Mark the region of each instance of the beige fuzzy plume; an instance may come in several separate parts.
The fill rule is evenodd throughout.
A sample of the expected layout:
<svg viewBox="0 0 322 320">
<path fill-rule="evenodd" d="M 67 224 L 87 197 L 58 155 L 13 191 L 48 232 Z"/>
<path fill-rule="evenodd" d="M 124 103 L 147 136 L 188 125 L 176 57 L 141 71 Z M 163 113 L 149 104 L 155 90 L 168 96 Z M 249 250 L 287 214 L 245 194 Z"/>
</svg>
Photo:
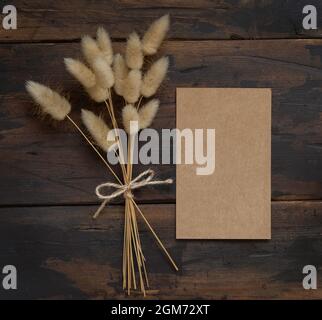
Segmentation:
<svg viewBox="0 0 322 320">
<path fill-rule="evenodd" d="M 126 62 L 127 66 L 131 69 L 141 69 L 143 64 L 143 59 L 144 59 L 141 42 L 139 36 L 134 32 L 132 33 L 131 33 L 127 41 L 126 50 L 126 56 L 125 54 Z"/>
<path fill-rule="evenodd" d="M 83 123 L 99 147 L 106 152 L 107 152 L 110 147 L 116 142 L 114 141 L 108 141 L 107 138 L 108 133 L 110 130 L 109 128 L 101 117 L 97 116 L 92 112 L 88 110 L 84 109 L 82 109 L 81 115 Z"/>
<path fill-rule="evenodd" d="M 37 104 L 39 104 L 43 112 L 48 114 L 52 116 L 56 120 L 60 121 L 65 119 L 65 118 L 71 110 L 71 106 L 67 99 L 62 96 L 56 92 L 45 86 L 36 82 L 30 81 L 26 81 L 26 89 L 31 96 Z"/>
<path fill-rule="evenodd" d="M 152 99 L 143 106 L 139 111 L 139 119 L 140 129 L 143 129 L 149 127 L 152 123 L 157 112 L 159 107 L 159 103 L 160 103 L 158 99 Z"/>
<path fill-rule="evenodd" d="M 87 88 L 86 90 L 90 97 L 95 101 L 99 103 L 99 102 L 103 102 L 109 98 L 108 90 L 101 87 L 97 85 L 93 86 L 95 87 Z"/>
<path fill-rule="evenodd" d="M 65 58 L 64 61 L 67 71 L 77 79 L 85 88 L 89 88 L 95 86 L 96 82 L 95 76 L 94 74 L 88 67 L 78 60 L 77 60 L 70 58 Z"/>
<path fill-rule="evenodd" d="M 97 31 L 97 43 L 102 53 L 104 58 L 109 65 L 111 65 L 113 61 L 113 51 L 110 37 L 109 35 L 103 27 L 99 27 Z"/>
<path fill-rule="evenodd" d="M 139 124 L 139 115 L 137 110 L 133 105 L 129 104 L 125 106 L 122 111 L 122 115 L 123 125 L 125 130 L 128 134 L 132 135 L 136 134 L 140 127 Z M 135 121 L 137 125 L 136 127 L 135 125 Z M 131 121 L 132 123 L 132 128 L 131 125 Z"/>
<path fill-rule="evenodd" d="M 145 34 L 142 41 L 143 51 L 145 55 L 152 55 L 156 53 L 169 29 L 170 21 L 169 15 L 165 15 L 153 22 Z"/>
<path fill-rule="evenodd" d="M 142 76 L 141 71 L 137 70 L 131 70 L 128 75 L 126 79 L 123 81 L 122 94 L 125 100 L 129 103 L 134 103 L 139 99 L 142 80 Z"/>
<path fill-rule="evenodd" d="M 103 57 L 99 57 L 94 60 L 92 67 L 96 77 L 96 81 L 99 86 L 103 88 L 111 88 L 114 84 L 114 77 L 113 72 L 110 66 Z"/>
<path fill-rule="evenodd" d="M 91 37 L 87 35 L 86 35 L 82 37 L 81 45 L 83 54 L 87 62 L 91 65 L 92 65 L 95 59 L 103 56 L 101 51 L 97 44 L 97 42 Z"/>
<path fill-rule="evenodd" d="M 120 54 L 116 54 L 114 58 L 113 64 L 113 68 L 115 81 L 114 88 L 116 92 L 118 95 L 122 95 L 122 91 L 123 83 L 124 79 L 127 77 L 128 73 L 128 69 L 126 65 L 125 61 L 122 55 Z"/>
<path fill-rule="evenodd" d="M 152 65 L 145 75 L 144 76 L 142 83 L 141 92 L 144 97 L 149 97 L 155 94 L 160 85 L 164 79 L 168 69 L 169 61 L 168 57 L 162 57 L 154 63 Z"/>
</svg>

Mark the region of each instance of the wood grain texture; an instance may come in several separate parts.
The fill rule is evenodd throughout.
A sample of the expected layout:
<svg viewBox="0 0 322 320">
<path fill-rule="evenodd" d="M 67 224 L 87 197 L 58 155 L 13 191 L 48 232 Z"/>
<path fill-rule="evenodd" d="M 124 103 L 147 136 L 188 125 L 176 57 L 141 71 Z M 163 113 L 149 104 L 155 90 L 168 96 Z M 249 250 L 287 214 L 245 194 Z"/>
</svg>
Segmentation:
<svg viewBox="0 0 322 320">
<path fill-rule="evenodd" d="M 62 41 L 79 39 L 82 34 L 94 32 L 98 25 L 103 25 L 108 28 L 113 38 L 122 39 L 126 38 L 133 28 L 140 31 L 145 30 L 154 19 L 169 12 L 172 18 L 172 28 L 169 37 L 173 39 L 252 39 L 273 38 L 297 38 L 320 37 L 322 30 L 304 30 L 302 26 L 303 15 L 302 10 L 304 6 L 308 4 L 315 5 L 320 15 L 322 7 L 321 1 L 317 0 L 308 1 L 304 0 L 291 1 L 269 0 L 217 0 L 213 1 L 207 0 L 196 1 L 192 0 L 163 0 L 159 1 L 139 0 L 111 0 L 107 1 L 95 0 L 77 0 L 63 1 L 18 0 L 14 2 L 18 12 L 18 29 L 7 31 L 0 27 L 0 41 Z"/>
<path fill-rule="evenodd" d="M 272 120 L 272 200 L 322 199 L 322 133 L 321 129 L 322 109 L 322 40 L 266 40 L 264 41 L 176 41 L 167 43 L 162 51 L 170 56 L 170 70 L 167 81 L 158 93 L 163 103 L 152 127 L 158 129 L 175 127 L 175 87 L 272 87 L 273 97 Z M 98 106 L 89 100 L 76 81 L 71 78 L 64 69 L 62 59 L 67 56 L 79 56 L 79 44 L 64 44 L 9 44 L 0 46 L 0 70 L 0 136 L 1 160 L 0 173 L 0 205 L 83 204 L 97 203 L 94 191 L 95 185 L 111 178 L 96 156 L 84 143 L 79 135 L 68 126 L 49 127 L 47 123 L 42 122 L 32 116 L 33 104 L 24 89 L 25 79 L 31 79 L 49 84 L 68 92 L 74 108 L 73 115 L 77 120 L 81 108 L 93 108 L 98 112 L 102 111 L 103 106 Z M 175 186 L 157 186 L 136 190 L 136 196 L 139 201 L 148 202 L 175 202 Z M 171 165 L 151 166 L 157 171 L 159 178 L 175 177 L 175 166 Z M 136 173 L 142 172 L 147 166 L 137 166 Z M 123 44 L 118 44 L 115 50 L 122 50 Z"/>
<path fill-rule="evenodd" d="M 10 292 L 0 289 L 0 299 L 98 299 L 125 298 L 121 285 L 123 205 L 110 205 L 98 221 L 93 222 L 89 216 L 97 207 L 94 189 L 97 184 L 112 178 L 72 128 L 67 125 L 51 127 L 33 117 L 33 106 L 24 89 L 24 82 L 28 79 L 43 82 L 62 89 L 69 94 L 74 108 L 73 115 L 78 121 L 80 109 L 86 107 L 100 112 L 103 108 L 90 101 L 77 84 L 64 70 L 62 60 L 66 56 L 79 57 L 79 37 L 87 32 L 93 36 L 98 25 L 104 25 L 117 42 L 116 50 L 123 49 L 124 40 L 133 28 L 142 33 L 154 19 L 166 13 L 171 13 L 172 26 L 168 42 L 161 51 L 170 55 L 170 74 L 159 95 L 163 103 L 153 127 L 157 129 L 175 127 L 175 87 L 270 87 L 273 93 L 272 132 L 272 200 L 279 200 L 272 203 L 272 241 L 175 241 L 175 186 L 158 187 L 136 190 L 135 195 L 139 202 L 152 202 L 142 206 L 146 215 L 179 265 L 180 270 L 176 275 L 140 220 L 140 229 L 153 291 L 148 298 L 163 299 L 202 298 L 211 299 L 299 299 L 322 298 L 321 283 L 322 201 L 282 201 L 289 200 L 322 199 L 322 40 L 295 40 L 301 38 L 321 38 L 322 5 L 320 0 L 305 1 L 253 0 L 165 0 L 159 1 L 135 0 L 75 0 L 65 1 L 15 0 L 18 13 L 18 29 L 6 31 L 0 27 L 0 268 L 4 265 L 13 264 L 18 267 L 18 290 Z M 302 8 L 309 3 L 315 5 L 318 11 L 318 31 L 305 31 L 302 27 Z M 318 269 L 318 290 L 305 291 L 302 287 L 302 267 L 313 263 Z M 153 166 L 160 178 L 175 177 L 175 167 L 171 165 Z M 138 166 L 134 171 L 138 173 L 147 167 Z M 243 39 L 266 39 L 252 41 Z"/>
<path fill-rule="evenodd" d="M 143 247 L 147 260 L 151 286 L 154 291 L 147 298 L 168 299 L 198 298 L 217 299 L 295 299 L 322 298 L 321 278 L 322 255 L 321 251 L 322 215 L 322 202 L 280 202 L 272 204 L 272 241 L 186 241 L 175 240 L 175 205 L 147 205 L 141 206 L 147 217 L 179 265 L 180 270 L 177 274 L 172 270 L 143 223 L 139 220 Z M 98 221 L 93 222 L 89 216 L 96 206 L 54 207 L 22 208 L 0 209 L 0 266 L 9 262 L 17 267 L 19 276 L 18 290 L 10 292 L 0 289 L 0 298 L 25 299 L 80 299 L 125 298 L 121 285 L 121 260 L 123 213 L 123 206 L 110 206 Z M 306 264 L 314 264 L 318 269 L 318 290 L 304 290 L 302 286 L 303 275 L 302 270 Z"/>
</svg>

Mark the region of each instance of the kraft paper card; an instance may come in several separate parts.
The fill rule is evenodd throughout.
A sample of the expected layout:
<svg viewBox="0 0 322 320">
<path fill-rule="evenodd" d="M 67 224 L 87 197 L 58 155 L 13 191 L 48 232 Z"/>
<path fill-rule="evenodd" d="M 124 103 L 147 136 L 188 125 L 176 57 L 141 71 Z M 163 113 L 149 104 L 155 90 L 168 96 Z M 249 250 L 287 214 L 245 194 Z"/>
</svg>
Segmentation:
<svg viewBox="0 0 322 320">
<path fill-rule="evenodd" d="M 176 181 L 176 233 L 177 239 L 270 239 L 271 235 L 271 89 L 237 89 L 197 88 L 177 88 L 177 128 L 181 130 L 186 128 L 193 129 L 195 141 L 195 145 L 192 150 L 194 158 L 193 164 L 187 164 L 184 160 L 187 147 L 184 143 L 185 139 L 181 136 L 181 152 L 176 151 L 182 155 L 180 160 L 182 164 L 177 164 Z M 200 145 L 203 149 L 204 155 L 208 162 L 199 160 L 199 165 L 196 161 L 196 152 L 200 152 Z M 196 140 L 196 129 L 203 129 L 203 141 Z M 209 163 L 212 154 L 214 163 Z M 209 131 L 209 138 L 206 129 L 215 129 Z M 207 148 L 207 141 L 211 143 Z M 177 144 L 179 139 L 177 135 Z"/>
</svg>

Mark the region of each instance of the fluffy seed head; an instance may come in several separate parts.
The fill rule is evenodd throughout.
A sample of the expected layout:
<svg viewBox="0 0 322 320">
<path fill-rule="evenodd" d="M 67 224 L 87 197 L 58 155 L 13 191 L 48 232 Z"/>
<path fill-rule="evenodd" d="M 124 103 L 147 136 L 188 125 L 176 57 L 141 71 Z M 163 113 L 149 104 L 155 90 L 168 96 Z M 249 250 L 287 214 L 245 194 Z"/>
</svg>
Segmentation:
<svg viewBox="0 0 322 320">
<path fill-rule="evenodd" d="M 94 73 L 85 65 L 81 62 L 77 60 L 70 58 L 65 58 L 64 61 L 67 71 L 77 79 L 85 88 L 89 88 L 95 86 L 96 82 Z"/>
<path fill-rule="evenodd" d="M 170 21 L 169 15 L 165 15 L 153 22 L 145 34 L 142 41 L 144 55 L 152 55 L 156 53 L 169 29 Z"/>
<path fill-rule="evenodd" d="M 139 117 L 140 129 L 143 129 L 149 127 L 152 123 L 155 116 L 158 110 L 159 106 L 159 100 L 157 99 L 152 99 L 143 106 L 139 111 Z"/>
<path fill-rule="evenodd" d="M 98 85 L 93 86 L 95 87 L 87 88 L 86 90 L 90 97 L 95 101 L 99 103 L 99 102 L 103 102 L 108 99 L 108 90 L 103 88 Z"/>
<path fill-rule="evenodd" d="M 109 141 L 107 139 L 107 135 L 110 130 L 109 128 L 101 117 L 97 116 L 92 112 L 88 110 L 84 109 L 82 109 L 81 115 L 83 123 L 91 135 L 98 146 L 103 150 L 107 152 L 108 150 L 115 142 Z"/>
<path fill-rule="evenodd" d="M 86 35 L 84 36 L 83 36 L 81 41 L 82 51 L 85 58 L 87 62 L 91 65 L 92 65 L 95 59 L 102 56 L 102 53 L 99 48 L 95 40 L 91 37 L 87 35 Z"/>
<path fill-rule="evenodd" d="M 169 61 L 168 57 L 162 57 L 154 63 L 153 64 L 144 76 L 142 83 L 141 92 L 144 97 L 149 97 L 155 94 L 160 85 L 164 79 L 168 69 Z"/>
<path fill-rule="evenodd" d="M 127 66 L 131 69 L 141 69 L 143 64 L 143 59 L 144 59 L 143 55 L 141 42 L 139 36 L 134 32 L 132 33 L 131 33 L 127 41 L 126 49 L 126 53 L 125 58 L 126 56 L 126 62 Z"/>
<path fill-rule="evenodd" d="M 62 96 L 56 92 L 45 86 L 36 82 L 30 81 L 26 81 L 26 89 L 31 96 L 37 104 L 39 104 L 43 112 L 48 114 L 52 116 L 56 120 L 62 121 L 68 114 L 71 110 L 71 106 L 67 99 Z"/>
<path fill-rule="evenodd" d="M 104 58 L 109 65 L 111 65 L 113 61 L 113 51 L 110 37 L 109 35 L 103 27 L 99 27 L 97 31 L 97 43 L 102 53 Z"/>
<path fill-rule="evenodd" d="M 116 54 L 114 58 L 113 64 L 113 68 L 115 81 L 114 88 L 116 92 L 118 95 L 122 95 L 123 80 L 127 77 L 128 73 L 128 69 L 126 65 L 125 61 L 122 55 L 120 54 Z"/>
<path fill-rule="evenodd" d="M 127 77 L 123 82 L 122 93 L 125 100 L 129 103 L 135 103 L 139 98 L 142 79 L 141 71 L 139 70 L 135 70 L 135 69 L 130 71 Z"/>
<path fill-rule="evenodd" d="M 95 74 L 96 78 L 96 81 L 99 86 L 103 88 L 111 88 L 114 84 L 114 77 L 113 72 L 110 66 L 103 57 L 99 57 L 94 60 L 93 65 L 93 70 Z"/>
<path fill-rule="evenodd" d="M 137 133 L 139 129 L 139 115 L 137 110 L 133 105 L 129 104 L 125 106 L 122 111 L 122 115 L 123 125 L 125 130 L 128 134 L 133 135 Z"/>
</svg>

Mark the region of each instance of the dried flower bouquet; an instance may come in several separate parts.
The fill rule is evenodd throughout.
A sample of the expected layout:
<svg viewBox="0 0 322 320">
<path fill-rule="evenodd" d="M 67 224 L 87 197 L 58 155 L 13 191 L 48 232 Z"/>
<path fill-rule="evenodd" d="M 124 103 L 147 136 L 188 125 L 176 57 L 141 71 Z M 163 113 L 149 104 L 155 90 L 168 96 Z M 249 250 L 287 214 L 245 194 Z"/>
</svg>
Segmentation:
<svg viewBox="0 0 322 320">
<path fill-rule="evenodd" d="M 27 80 L 26 89 L 40 107 L 42 112 L 48 114 L 55 120 L 61 121 L 66 119 L 75 127 L 99 157 L 116 179 L 116 183 L 108 182 L 97 186 L 96 191 L 97 196 L 102 200 L 102 203 L 92 218 L 97 218 L 110 199 L 123 195 L 125 199 L 125 210 L 123 260 L 123 287 L 129 295 L 132 290 L 139 290 L 145 295 L 149 285 L 145 262 L 146 262 L 142 249 L 137 220 L 137 213 L 141 216 L 162 249 L 175 269 L 178 270 L 177 266 L 147 220 L 133 197 L 132 190 L 147 185 L 172 183 L 171 179 L 160 181 L 153 180 L 153 171 L 148 169 L 134 179 L 132 174 L 133 164 L 133 158 L 134 138 L 138 131 L 150 126 L 159 108 L 159 99 L 151 99 L 141 106 L 142 100 L 152 97 L 156 92 L 166 75 L 168 67 L 168 57 L 162 57 L 152 64 L 143 75 L 143 69 L 146 56 L 154 55 L 160 46 L 169 28 L 169 16 L 165 15 L 152 23 L 141 40 L 135 31 L 128 37 L 126 45 L 125 56 L 118 54 L 114 55 L 109 34 L 101 26 L 97 31 L 96 40 L 89 36 L 84 36 L 81 42 L 82 52 L 86 63 L 70 58 L 64 58 L 65 66 L 69 73 L 79 81 L 89 95 L 95 102 L 104 103 L 107 113 L 111 120 L 112 128 L 109 127 L 101 117 L 88 110 L 82 109 L 81 117 L 84 125 L 91 137 L 90 138 L 70 116 L 71 106 L 68 100 L 53 90 L 41 84 Z M 127 146 L 123 146 L 121 140 L 115 130 L 119 128 L 115 115 L 113 92 L 124 98 L 125 103 L 122 109 L 123 126 L 128 136 Z M 123 181 L 118 176 L 97 147 L 106 152 L 114 152 L 119 157 Z M 117 190 L 107 195 L 102 191 L 107 188 Z M 124 158 L 124 147 L 127 147 L 127 162 Z M 112 133 L 112 139 L 108 140 L 107 136 Z M 136 126 L 131 125 L 135 122 Z"/>
</svg>

